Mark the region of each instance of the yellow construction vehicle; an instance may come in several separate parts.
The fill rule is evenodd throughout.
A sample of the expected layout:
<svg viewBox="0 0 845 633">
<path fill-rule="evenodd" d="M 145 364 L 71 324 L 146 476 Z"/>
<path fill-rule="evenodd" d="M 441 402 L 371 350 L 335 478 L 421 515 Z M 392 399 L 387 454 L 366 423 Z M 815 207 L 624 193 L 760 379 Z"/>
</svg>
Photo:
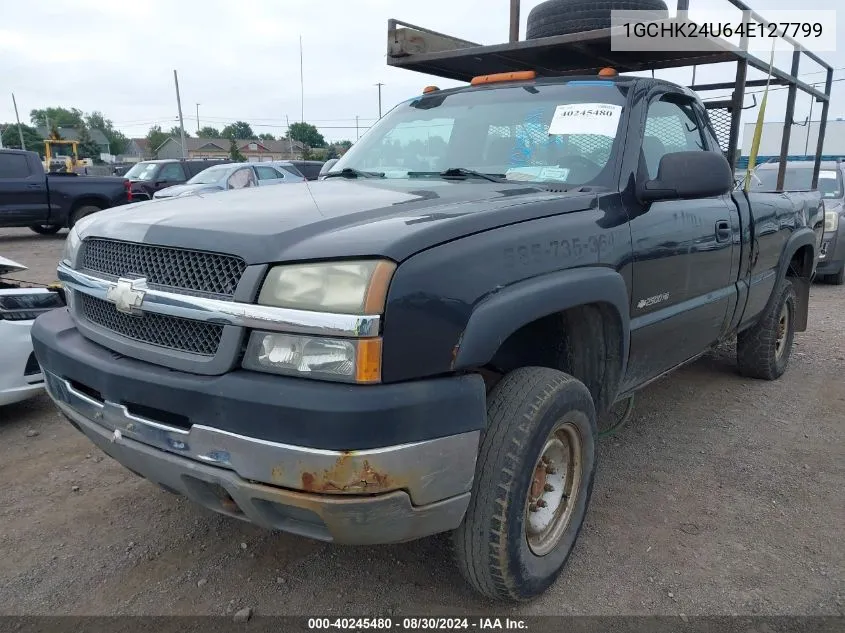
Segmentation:
<svg viewBox="0 0 845 633">
<path fill-rule="evenodd" d="M 87 165 L 87 161 L 79 159 L 78 154 L 78 141 L 57 139 L 45 139 L 45 158 L 44 163 L 45 171 L 50 172 L 61 172 L 72 173 L 84 170 Z"/>
</svg>

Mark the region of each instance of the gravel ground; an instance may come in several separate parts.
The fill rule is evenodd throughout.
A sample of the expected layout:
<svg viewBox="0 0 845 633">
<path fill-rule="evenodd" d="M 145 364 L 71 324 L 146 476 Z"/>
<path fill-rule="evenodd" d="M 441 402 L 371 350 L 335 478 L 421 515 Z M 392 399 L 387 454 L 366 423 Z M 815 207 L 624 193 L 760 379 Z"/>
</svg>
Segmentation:
<svg viewBox="0 0 845 633">
<path fill-rule="evenodd" d="M 539 600 L 514 608 L 482 602 L 467 589 L 451 563 L 447 539 L 441 536 L 401 546 L 340 547 L 262 530 L 236 520 L 212 514 L 137 477 L 104 455 L 61 418 L 46 396 L 0 410 L 0 540 L 0 613 L 9 615 L 230 614 L 249 606 L 258 614 L 481 614 L 494 609 L 497 614 L 843 615 L 845 483 L 845 300 L 844 288 L 816 284 L 812 291 L 809 332 L 798 334 L 790 368 L 778 383 L 739 378 L 730 349 L 711 355 L 642 391 L 633 419 L 618 435 L 600 441 L 600 467 L 586 524 L 569 563 L 556 585 Z M 18 277 L 37 282 L 52 282 L 64 235 L 41 237 L 24 230 L 0 229 L 0 253 L 32 267 Z"/>
</svg>

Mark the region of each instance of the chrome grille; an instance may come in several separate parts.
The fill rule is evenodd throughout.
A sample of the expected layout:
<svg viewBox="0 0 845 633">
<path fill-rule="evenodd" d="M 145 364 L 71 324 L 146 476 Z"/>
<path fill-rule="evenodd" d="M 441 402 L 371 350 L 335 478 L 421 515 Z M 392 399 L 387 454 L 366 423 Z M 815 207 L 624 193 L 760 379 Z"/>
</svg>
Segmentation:
<svg viewBox="0 0 845 633">
<path fill-rule="evenodd" d="M 121 313 L 109 302 L 84 294 L 79 293 L 81 312 L 88 321 L 128 338 L 145 343 L 179 351 L 208 356 L 214 356 L 218 349 L 224 326 L 152 313 L 147 313 L 137 317 Z"/>
<path fill-rule="evenodd" d="M 102 274 L 114 279 L 121 277 L 145 277 L 149 285 L 191 294 L 196 293 L 214 295 L 222 298 L 233 296 L 238 283 L 246 268 L 244 260 L 236 256 L 97 238 L 85 239 L 82 251 L 81 268 Z"/>
</svg>

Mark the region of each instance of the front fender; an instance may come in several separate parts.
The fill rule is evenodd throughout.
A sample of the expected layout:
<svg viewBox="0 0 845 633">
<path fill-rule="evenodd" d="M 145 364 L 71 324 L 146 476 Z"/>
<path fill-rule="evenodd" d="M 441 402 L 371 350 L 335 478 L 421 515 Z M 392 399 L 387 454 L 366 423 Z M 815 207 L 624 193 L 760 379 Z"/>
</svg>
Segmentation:
<svg viewBox="0 0 845 633">
<path fill-rule="evenodd" d="M 488 363 L 506 339 L 523 326 L 546 316 L 578 306 L 590 304 L 609 304 L 617 314 L 621 325 L 622 334 L 621 341 L 622 376 L 625 374 L 630 342 L 630 321 L 629 298 L 627 287 L 621 275 L 613 269 L 602 267 L 584 267 L 550 273 L 513 284 L 491 295 L 476 306 L 472 313 L 459 343 L 454 365 L 455 370 L 479 367 Z"/>
</svg>

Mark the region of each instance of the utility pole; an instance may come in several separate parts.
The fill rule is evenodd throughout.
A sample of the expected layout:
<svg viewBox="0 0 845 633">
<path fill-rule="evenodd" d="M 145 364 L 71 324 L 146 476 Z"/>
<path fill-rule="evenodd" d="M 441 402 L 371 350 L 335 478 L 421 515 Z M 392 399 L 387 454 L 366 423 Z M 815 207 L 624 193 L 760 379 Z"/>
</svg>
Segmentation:
<svg viewBox="0 0 845 633">
<path fill-rule="evenodd" d="M 21 150 L 26 150 L 22 128 L 20 122 L 17 105 L 15 98 L 14 93 L 12 93 L 12 97 L 16 118 L 21 146 Z"/>
<path fill-rule="evenodd" d="M 182 157 L 187 159 L 187 152 L 183 117 L 181 105 L 181 101 L 179 89 L 177 72 L 174 68 L 174 77 L 177 101 L 178 112 L 180 125 L 180 130 L 182 150 Z"/>
<path fill-rule="evenodd" d="M 378 115 L 379 119 L 382 118 L 382 88 L 385 84 L 380 82 L 375 84 L 378 88 Z"/>
<path fill-rule="evenodd" d="M 357 114 L 355 118 L 356 124 L 356 139 L 357 141 L 360 137 L 359 132 L 359 117 Z"/>
<path fill-rule="evenodd" d="M 289 142 L 290 148 L 291 159 L 295 158 L 294 152 L 293 141 L 291 137 L 290 130 L 290 124 L 288 115 L 286 115 L 286 120 L 288 128 L 287 130 L 287 134 Z"/>
<path fill-rule="evenodd" d="M 519 38 L 520 10 L 520 0 L 510 0 L 510 21 L 509 42 L 517 42 Z"/>
<path fill-rule="evenodd" d="M 300 68 L 301 90 L 301 122 L 304 122 L 304 80 L 303 59 L 302 38 L 301 34 L 299 38 L 300 58 Z"/>
<path fill-rule="evenodd" d="M 197 135 L 199 136 L 200 127 L 199 110 L 200 103 L 196 103 L 196 111 L 197 131 Z"/>
</svg>

